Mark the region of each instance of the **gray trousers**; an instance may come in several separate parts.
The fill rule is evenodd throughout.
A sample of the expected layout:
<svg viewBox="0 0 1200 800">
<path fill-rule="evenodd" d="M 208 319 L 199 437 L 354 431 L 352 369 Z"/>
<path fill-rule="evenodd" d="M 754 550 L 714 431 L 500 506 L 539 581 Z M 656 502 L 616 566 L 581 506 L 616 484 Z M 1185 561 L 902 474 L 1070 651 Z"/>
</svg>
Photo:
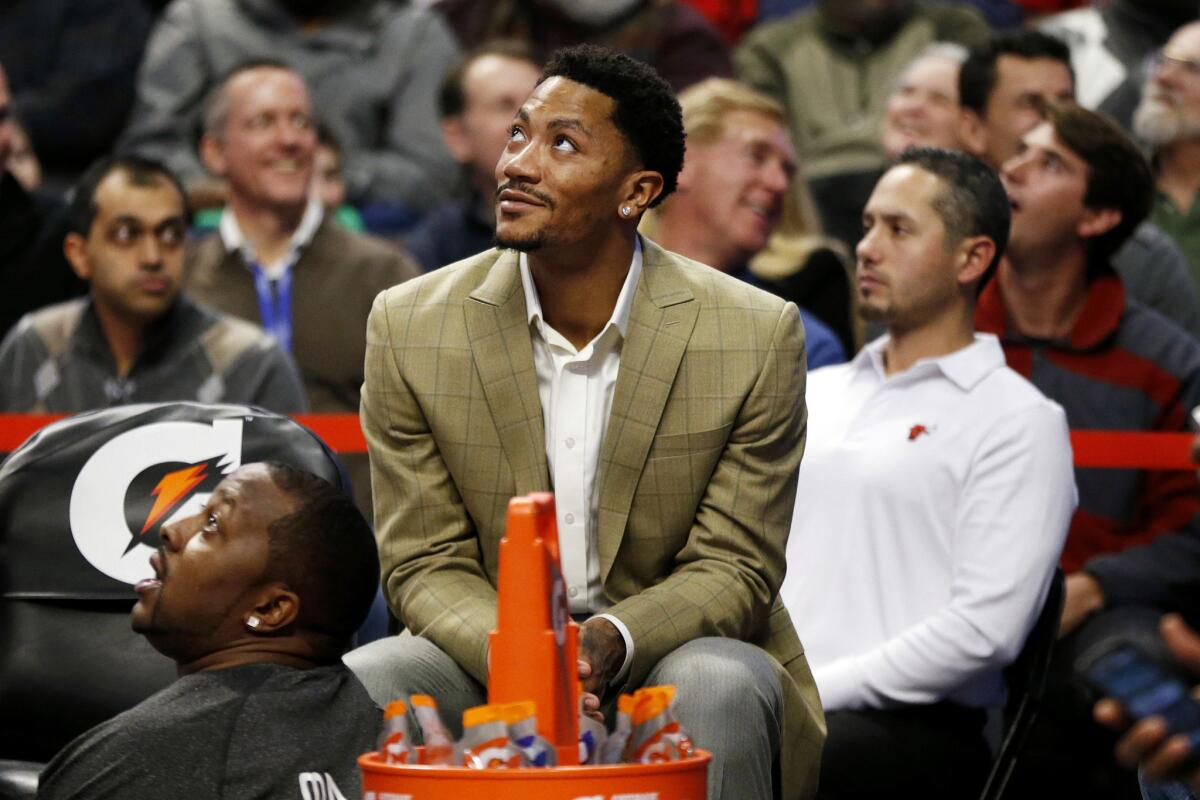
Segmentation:
<svg viewBox="0 0 1200 800">
<path fill-rule="evenodd" d="M 742 641 L 712 637 L 690 641 L 664 657 L 650 672 L 644 685 L 676 685 L 676 716 L 698 746 L 713 753 L 708 779 L 708 800 L 766 800 L 772 797 L 772 765 L 779 752 L 783 713 L 782 691 L 772 665 L 761 650 Z M 464 709 L 486 702 L 486 688 L 461 669 L 453 659 L 428 640 L 404 633 L 367 644 L 346 654 L 343 659 L 381 707 L 391 700 L 416 693 L 432 695 L 437 701 L 443 718 L 455 737 L 461 736 L 461 716 Z M 611 718 L 611 707 L 606 709 L 606 718 Z"/>
</svg>

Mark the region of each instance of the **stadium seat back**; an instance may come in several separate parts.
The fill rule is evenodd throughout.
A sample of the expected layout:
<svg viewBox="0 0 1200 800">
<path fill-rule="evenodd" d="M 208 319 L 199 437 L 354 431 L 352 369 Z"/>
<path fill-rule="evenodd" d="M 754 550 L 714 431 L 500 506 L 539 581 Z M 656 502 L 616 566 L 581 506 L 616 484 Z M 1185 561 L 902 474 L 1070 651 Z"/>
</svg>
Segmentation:
<svg viewBox="0 0 1200 800">
<path fill-rule="evenodd" d="M 126 406 L 66 418 L 39 431 L 0 465 L 0 758 L 45 762 L 76 735 L 153 694 L 176 678 L 174 665 L 129 628 L 129 612 L 136 598 L 132 588 L 138 579 L 153 576 L 148 559 L 157 545 L 160 525 L 198 510 L 223 476 L 244 463 L 277 460 L 308 470 L 346 488 L 345 474 L 332 452 L 311 432 L 286 417 L 243 406 L 176 403 Z"/>
</svg>

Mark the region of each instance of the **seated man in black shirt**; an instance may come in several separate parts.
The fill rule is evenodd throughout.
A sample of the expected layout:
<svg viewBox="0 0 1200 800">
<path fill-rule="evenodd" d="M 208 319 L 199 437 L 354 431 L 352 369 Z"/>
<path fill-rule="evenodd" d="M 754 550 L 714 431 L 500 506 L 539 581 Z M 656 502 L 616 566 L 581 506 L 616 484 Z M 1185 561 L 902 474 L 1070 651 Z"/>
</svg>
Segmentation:
<svg viewBox="0 0 1200 800">
<path fill-rule="evenodd" d="M 340 658 L 368 612 L 377 587 L 379 567 L 373 534 L 351 499 L 320 478 L 275 462 L 241 467 L 221 482 L 199 514 L 162 526 L 162 547 L 150 557 L 156 578 L 139 582 L 131 626 L 178 664 L 179 680 L 144 702 L 85 733 L 60 752 L 41 776 L 38 798 L 156 798 L 174 797 L 241 798 L 358 797 L 361 785 L 355 757 L 374 748 L 382 713 Z"/>
</svg>

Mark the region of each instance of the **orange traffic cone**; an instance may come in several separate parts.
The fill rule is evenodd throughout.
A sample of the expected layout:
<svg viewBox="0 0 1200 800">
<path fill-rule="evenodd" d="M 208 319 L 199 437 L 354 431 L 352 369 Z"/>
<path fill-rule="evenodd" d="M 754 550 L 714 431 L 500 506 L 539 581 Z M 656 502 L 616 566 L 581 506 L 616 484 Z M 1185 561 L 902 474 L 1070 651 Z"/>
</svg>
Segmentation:
<svg viewBox="0 0 1200 800">
<path fill-rule="evenodd" d="M 535 701 L 539 734 L 555 747 L 559 765 L 579 764 L 577 644 L 578 626 L 570 617 L 561 570 L 553 494 L 547 492 L 515 497 L 509 502 L 505 536 L 499 546 L 498 612 L 497 629 L 490 634 L 489 703 Z"/>
</svg>

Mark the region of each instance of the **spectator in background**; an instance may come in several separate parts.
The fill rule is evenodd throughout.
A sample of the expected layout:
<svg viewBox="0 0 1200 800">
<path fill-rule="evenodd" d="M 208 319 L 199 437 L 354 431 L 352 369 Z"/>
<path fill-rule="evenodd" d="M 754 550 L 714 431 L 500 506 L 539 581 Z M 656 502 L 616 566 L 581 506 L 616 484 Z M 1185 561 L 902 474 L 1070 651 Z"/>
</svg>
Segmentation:
<svg viewBox="0 0 1200 800">
<path fill-rule="evenodd" d="M 14 145 L 14 111 L 4 68 L 0 65 L 0 337 L 7 333 L 20 317 L 43 306 L 86 293 L 87 285 L 74 274 L 63 255 L 63 241 L 69 229 L 66 207 L 60 200 L 30 194 L 8 169 Z"/>
<path fill-rule="evenodd" d="M 334 220 L 349 230 L 362 233 L 365 229 L 361 216 L 355 208 L 347 203 L 347 193 L 341 146 L 331 130 L 324 123 L 317 126 L 317 143 L 314 155 L 314 168 L 313 191 L 327 213 L 333 216 Z"/>
<path fill-rule="evenodd" d="M 189 400 L 207 403 L 229 402 L 260 406 L 283 414 L 305 410 L 301 383 L 290 360 L 277 344 L 253 325 L 195 306 L 182 292 L 184 252 L 188 216 L 182 186 L 163 166 L 135 156 L 103 158 L 83 175 L 72 200 L 72 232 L 65 237 L 64 250 L 76 273 L 91 286 L 89 297 L 53 305 L 25 316 L 0 344 L 0 409 L 7 412 L 72 413 L 121 404 Z"/>
<path fill-rule="evenodd" d="M 302 76 L 282 66 L 268 64 L 249 65 L 234 72 L 212 93 L 205 105 L 205 133 L 200 147 L 207 168 L 228 183 L 228 202 L 216 234 L 203 242 L 188 256 L 189 288 L 197 299 L 234 316 L 263 325 L 295 358 L 313 411 L 355 413 L 358 409 L 364 353 L 367 314 L 377 293 L 418 273 L 410 257 L 388 244 L 350 232 L 333 222 L 311 191 L 316 134 L 309 95 Z M 345 458 L 362 509 L 370 510 L 367 459 L 362 455 Z"/>
<path fill-rule="evenodd" d="M 941 42 L 930 45 L 909 63 L 892 89 L 885 104 L 881 139 L 881 144 L 889 162 L 894 162 L 906 148 L 911 146 L 961 149 L 959 134 L 962 121 L 962 108 L 959 101 L 958 84 L 959 69 L 967 56 L 966 48 L 952 43 Z"/>
<path fill-rule="evenodd" d="M 473 48 L 496 39 L 517 39 L 530 43 L 539 62 L 557 48 L 584 43 L 603 45 L 624 53 L 652 66 L 677 92 L 709 76 L 731 77 L 732 71 L 729 52 L 718 31 L 694 8 L 681 0 L 609 0 L 605 2 L 581 2 L 577 0 L 439 0 L 433 7 L 444 16 L 465 48 Z"/>
<path fill-rule="evenodd" d="M 348 197 L 354 204 L 395 204 L 412 213 L 423 213 L 449 194 L 454 164 L 442 146 L 435 123 L 436 88 L 458 52 L 452 36 L 437 14 L 407 5 L 378 0 L 175 0 L 166 10 L 152 33 L 138 79 L 137 101 L 121 146 L 165 160 L 182 177 L 200 206 L 221 204 L 225 187 L 211 179 L 195 155 L 204 97 L 236 66 L 255 59 L 276 59 L 292 67 L 309 82 L 317 106 L 344 148 Z"/>
<path fill-rule="evenodd" d="M 1077 83 L 1075 93 L 1079 104 L 1111 115 L 1127 130 L 1132 129 L 1133 113 L 1141 95 L 1144 61 L 1153 51 L 1162 46 L 1175 29 L 1196 18 L 1199 7 L 1196 0 L 1112 0 L 1044 19 L 1038 25 L 1039 29 L 1064 41 L 1069 45 Z"/>
<path fill-rule="evenodd" d="M 686 89 L 679 97 L 688 144 L 677 189 L 655 213 L 651 230 L 644 231 L 664 248 L 717 269 L 800 305 L 806 336 L 807 365 L 811 369 L 844 361 L 853 344 L 846 268 L 836 253 L 813 242 L 807 258 L 795 270 L 806 278 L 814 299 L 825 304 L 823 309 L 840 327 L 841 339 L 821 317 L 807 310 L 807 296 L 794 296 L 776 282 L 764 280 L 750 271 L 749 260 L 765 248 L 783 220 L 786 198 L 798 179 L 796 160 L 779 103 L 729 79 L 712 78 Z"/>
<path fill-rule="evenodd" d="M 1008 253 L 995 281 L 982 292 L 976 312 L 976 329 L 999 335 L 1009 364 L 1064 408 L 1071 428 L 1146 431 L 1183 431 L 1191 409 L 1200 403 L 1200 343 L 1176 325 L 1127 296 L 1110 258 L 1150 210 L 1152 173 L 1133 142 L 1108 118 L 1074 105 L 1051 105 L 1044 111 L 1046 118 L 1023 137 L 1018 154 L 1006 162 L 1001 172 L 1012 206 L 1012 228 Z M 1080 506 L 1073 519 L 1061 562 L 1067 577 L 1062 633 L 1070 632 L 1086 615 L 1102 605 L 1103 591 L 1092 570 L 1102 559 L 1181 531 L 1200 534 L 1200 501 L 1194 474 L 1180 472 L 1077 468 Z M 1092 784 L 1079 776 L 1106 763 L 1095 751 L 1088 710 L 1069 708 L 1070 691 L 1047 692 L 1053 698 L 1041 724 L 1047 738 L 1038 755 L 1025 759 L 1029 784 L 1053 793 L 1100 797 L 1113 790 L 1107 777 Z M 1067 673 L 1074 644 L 1059 648 L 1059 665 Z"/>
<path fill-rule="evenodd" d="M 889 334 L 870 344 L 850 364 L 816 371 L 806 387 L 811 423 L 787 551 L 789 568 L 780 594 L 805 644 L 826 713 L 828 733 L 822 759 L 820 797 L 833 799 L 889 797 L 963 799 L 978 796 L 992 759 L 983 735 L 986 708 L 1004 702 L 1003 668 L 1015 659 L 1041 610 L 1076 502 L 1064 411 L 1009 368 L 996 336 L 973 332 L 974 299 L 996 269 L 1009 232 L 1008 200 L 995 174 L 977 159 L 960 152 L 924 148 L 907 150 L 879 182 L 864 211 L 864 236 L 858 246 L 858 289 L 861 312 L 885 324 Z"/>
<path fill-rule="evenodd" d="M 57 189 L 66 189 L 91 162 L 109 152 L 125 124 L 133 102 L 135 78 L 151 26 L 151 14 L 143 0 L 12 0 L 0 4 L 0 62 L 6 66 L 12 93 L 12 101 L 48 174 L 49 181 Z"/>
<path fill-rule="evenodd" d="M 1038 109 L 1047 102 L 1073 102 L 1074 77 L 1066 44 L 1037 30 L 998 34 L 987 46 L 972 50 L 960 70 L 959 95 L 965 112 L 961 134 L 963 148 L 977 155 L 997 170 L 1018 151 L 1022 136 L 1042 121 Z M 1151 223 L 1139 225 L 1123 247 L 1111 259 L 1130 295 L 1180 324 L 1194 336 L 1200 337 L 1200 302 L 1183 253 L 1163 231 Z"/>
<path fill-rule="evenodd" d="M 861 232 L 861 210 L 886 160 L 879 141 L 885 103 L 896 75 L 924 48 L 936 40 L 978 45 L 987 40 L 988 26 L 974 9 L 906 0 L 818 0 L 816 7 L 747 32 L 734 55 L 739 78 L 780 102 L 786 110 L 794 143 L 828 233 L 853 247 Z"/>
<path fill-rule="evenodd" d="M 440 95 L 442 135 L 447 148 L 462 167 L 469 188 L 466 199 L 448 201 L 425 217 L 409 235 L 405 243 L 426 272 L 484 251 L 493 245 L 495 222 L 496 165 L 508 141 L 515 114 L 534 87 L 541 70 L 529 44 L 516 40 L 499 40 L 481 45 L 464 56 L 445 78 Z"/>
<path fill-rule="evenodd" d="M 59 753 L 41 776 L 37 796 L 43 800 L 118 797 L 128 800 L 193 797 L 329 798 L 361 797 L 357 756 L 374 748 L 383 714 L 340 659 L 369 610 L 378 580 L 378 558 L 370 526 L 341 492 L 320 478 L 281 463 L 247 464 L 222 480 L 200 513 L 162 526 L 162 546 L 150 558 L 155 577 L 136 584 L 138 599 L 131 613 L 132 628 L 178 665 L 179 679 L 161 692 L 78 737 Z"/>
<path fill-rule="evenodd" d="M 1200 287 L 1200 205 L 1195 201 L 1200 186 L 1200 22 L 1193 22 L 1176 31 L 1155 59 L 1146 83 L 1143 96 L 1134 116 L 1134 131 L 1139 138 L 1153 149 L 1157 193 L 1150 218 L 1173 236 L 1188 257 L 1194 283 Z"/>
</svg>

